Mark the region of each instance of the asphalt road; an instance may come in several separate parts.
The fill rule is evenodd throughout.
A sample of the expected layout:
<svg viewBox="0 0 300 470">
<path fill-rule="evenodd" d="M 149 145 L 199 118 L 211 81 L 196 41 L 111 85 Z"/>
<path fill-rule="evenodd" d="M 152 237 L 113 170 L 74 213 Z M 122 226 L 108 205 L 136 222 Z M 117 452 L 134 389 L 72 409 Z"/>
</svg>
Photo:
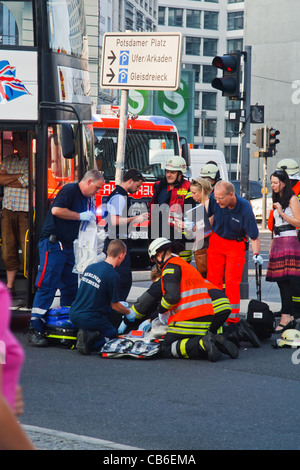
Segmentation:
<svg viewBox="0 0 300 470">
<path fill-rule="evenodd" d="M 273 339 L 266 340 L 258 350 L 244 342 L 238 359 L 233 360 L 225 356 L 215 364 L 204 360 L 180 360 L 164 359 L 140 360 L 132 358 L 106 359 L 96 356 L 81 356 L 77 351 L 57 348 L 38 349 L 30 346 L 21 338 L 26 354 L 26 360 L 22 376 L 26 410 L 21 423 L 111 441 L 119 444 L 147 450 L 233 450 L 273 450 L 300 449 L 298 430 L 300 379 L 300 352 L 287 349 L 276 349 L 272 348 Z M 281 403 L 289 404 L 288 408 Z"/>
<path fill-rule="evenodd" d="M 132 358 L 106 359 L 96 355 L 82 356 L 75 350 L 68 350 L 56 347 L 40 349 L 29 346 L 22 331 L 16 333 L 25 350 L 26 358 L 21 379 L 25 399 L 26 411 L 21 421 L 39 448 L 55 450 L 110 449 L 144 449 L 148 451 L 249 450 L 300 450 L 298 427 L 300 380 L 300 350 L 274 349 L 275 336 L 262 342 L 261 347 L 256 349 L 246 342 L 241 345 L 239 359 L 233 360 L 226 356 L 216 363 L 211 363 L 205 360 L 181 360 L 165 359 L 141 360 Z M 280 299 L 277 287 L 272 283 L 267 283 L 262 279 L 263 300 L 278 308 Z M 262 236 L 262 252 L 266 260 L 270 241 L 268 232 Z M 249 276 L 249 298 L 255 298 L 255 277 Z M 148 280 L 135 283 L 135 292 L 148 286 Z M 249 272 L 254 268 L 249 254 Z M 246 309 L 248 300 L 243 304 Z"/>
</svg>

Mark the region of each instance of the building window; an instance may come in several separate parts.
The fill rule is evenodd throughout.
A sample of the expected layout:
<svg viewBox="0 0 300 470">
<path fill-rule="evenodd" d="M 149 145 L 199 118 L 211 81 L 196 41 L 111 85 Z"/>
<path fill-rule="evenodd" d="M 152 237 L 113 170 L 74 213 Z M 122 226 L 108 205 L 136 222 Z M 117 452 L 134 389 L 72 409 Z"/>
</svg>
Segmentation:
<svg viewBox="0 0 300 470">
<path fill-rule="evenodd" d="M 233 39 L 227 40 L 227 53 L 231 53 L 230 52 L 239 50 L 242 51 L 243 49 L 243 39 L 241 38 L 235 38 L 237 39 Z"/>
<path fill-rule="evenodd" d="M 213 79 L 217 76 L 217 69 L 211 65 L 203 65 L 202 80 L 203 83 L 211 83 Z"/>
<path fill-rule="evenodd" d="M 226 120 L 225 123 L 225 137 L 229 137 L 238 136 L 239 132 L 239 122 L 234 120 Z"/>
<path fill-rule="evenodd" d="M 188 37 L 187 35 L 186 40 L 186 55 L 200 55 L 200 49 L 201 39 L 197 37 Z"/>
<path fill-rule="evenodd" d="M 216 98 L 217 94 L 216 93 L 208 92 L 202 92 L 202 109 L 205 110 L 216 110 Z"/>
<path fill-rule="evenodd" d="M 191 28 L 195 28 L 199 29 L 200 27 L 201 12 L 198 10 L 193 10 L 187 9 L 186 12 L 186 27 Z"/>
<path fill-rule="evenodd" d="M 217 54 L 218 40 L 216 39 L 203 38 L 203 55 L 206 56 L 214 56 Z"/>
<path fill-rule="evenodd" d="M 217 12 L 205 11 L 204 14 L 204 29 L 217 30 L 218 30 L 218 23 L 219 13 Z"/>
<path fill-rule="evenodd" d="M 216 133 L 217 121 L 214 119 L 206 119 L 205 121 L 204 134 L 205 136 L 210 137 L 215 137 Z"/>
<path fill-rule="evenodd" d="M 237 12 L 229 12 L 227 18 L 227 27 L 228 31 L 234 30 L 238 30 L 243 29 L 244 25 L 244 15 L 243 11 L 239 11 Z"/>
<path fill-rule="evenodd" d="M 196 64 L 185 64 L 185 68 L 187 69 L 194 70 L 195 72 L 195 83 L 200 82 L 200 65 Z"/>
<path fill-rule="evenodd" d="M 158 24 L 161 25 L 165 25 L 165 9 L 166 11 L 165 7 L 160 7 L 159 5 L 158 12 Z"/>
<path fill-rule="evenodd" d="M 168 13 L 168 26 L 173 26 L 182 27 L 183 25 L 183 10 L 181 9 L 173 8 L 169 8 Z"/>
</svg>

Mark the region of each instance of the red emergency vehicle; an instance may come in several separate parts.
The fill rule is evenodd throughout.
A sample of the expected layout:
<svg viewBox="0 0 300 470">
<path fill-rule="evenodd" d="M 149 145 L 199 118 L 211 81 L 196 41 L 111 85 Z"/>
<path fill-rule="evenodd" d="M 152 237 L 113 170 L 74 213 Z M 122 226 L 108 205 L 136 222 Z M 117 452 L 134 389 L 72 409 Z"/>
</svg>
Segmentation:
<svg viewBox="0 0 300 470">
<path fill-rule="evenodd" d="M 167 160 L 175 155 L 181 155 L 185 158 L 186 143 L 180 149 L 180 140 L 176 126 L 170 119 L 162 116 L 141 116 L 134 115 L 128 116 L 127 123 L 124 168 L 124 172 L 132 168 L 140 170 L 146 180 L 140 188 L 132 197 L 132 203 L 130 207 L 130 215 L 137 215 L 148 210 L 148 205 L 153 193 L 153 183 L 165 176 L 164 167 Z M 93 115 L 94 142 L 94 149 L 97 168 L 104 173 L 106 183 L 96 196 L 97 206 L 105 205 L 106 199 L 115 187 L 115 168 L 117 152 L 117 146 L 119 127 L 119 107 L 110 107 L 109 113 Z M 130 235 L 132 239 L 132 264 L 137 267 L 143 267 L 148 264 L 147 248 L 148 244 L 148 233 L 146 225 L 138 230 L 134 229 Z"/>
</svg>

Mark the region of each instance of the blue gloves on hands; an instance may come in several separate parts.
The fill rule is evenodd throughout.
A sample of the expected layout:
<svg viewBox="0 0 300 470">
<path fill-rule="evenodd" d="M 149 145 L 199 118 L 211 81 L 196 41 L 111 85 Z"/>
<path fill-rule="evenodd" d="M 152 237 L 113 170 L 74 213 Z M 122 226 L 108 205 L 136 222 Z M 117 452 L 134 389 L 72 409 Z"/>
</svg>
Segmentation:
<svg viewBox="0 0 300 470">
<path fill-rule="evenodd" d="M 80 221 L 85 221 L 89 222 L 93 220 L 95 220 L 95 214 L 91 211 L 84 211 L 86 212 L 82 212 L 78 215 L 80 215 Z"/>
</svg>

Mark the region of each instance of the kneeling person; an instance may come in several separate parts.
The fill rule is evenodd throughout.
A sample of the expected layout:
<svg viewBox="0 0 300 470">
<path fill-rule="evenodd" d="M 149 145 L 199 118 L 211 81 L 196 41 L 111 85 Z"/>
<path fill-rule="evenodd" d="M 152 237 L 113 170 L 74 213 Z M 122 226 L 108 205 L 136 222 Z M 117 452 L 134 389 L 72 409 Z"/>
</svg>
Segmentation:
<svg viewBox="0 0 300 470">
<path fill-rule="evenodd" d="M 212 362 L 217 361 L 223 352 L 233 358 L 238 357 L 238 348 L 231 342 L 226 340 L 223 335 L 215 334 L 210 331 L 210 327 L 214 324 L 214 331 L 218 331 L 224 321 L 223 315 L 218 319 L 215 315 L 211 299 L 203 277 L 193 266 L 172 253 L 172 245 L 169 239 L 158 238 L 149 245 L 149 255 L 160 267 L 162 271 L 161 281 L 163 295 L 158 309 L 160 321 L 169 325 L 162 346 L 162 352 L 164 357 L 183 358 L 206 358 Z"/>
<path fill-rule="evenodd" d="M 126 255 L 126 245 L 120 240 L 112 240 L 108 246 L 106 259 L 101 262 L 92 264 L 87 267 L 82 277 L 80 285 L 75 299 L 71 306 L 69 314 L 71 322 L 79 329 L 78 333 L 76 346 L 80 353 L 85 354 L 90 354 L 90 352 L 100 350 L 106 341 L 117 337 L 117 332 L 115 328 L 108 319 L 109 314 L 111 309 L 123 315 L 129 320 L 133 321 L 135 317 L 134 313 L 119 302 L 119 296 L 118 291 L 120 279 L 118 274 L 115 270 L 122 262 Z"/>
</svg>

